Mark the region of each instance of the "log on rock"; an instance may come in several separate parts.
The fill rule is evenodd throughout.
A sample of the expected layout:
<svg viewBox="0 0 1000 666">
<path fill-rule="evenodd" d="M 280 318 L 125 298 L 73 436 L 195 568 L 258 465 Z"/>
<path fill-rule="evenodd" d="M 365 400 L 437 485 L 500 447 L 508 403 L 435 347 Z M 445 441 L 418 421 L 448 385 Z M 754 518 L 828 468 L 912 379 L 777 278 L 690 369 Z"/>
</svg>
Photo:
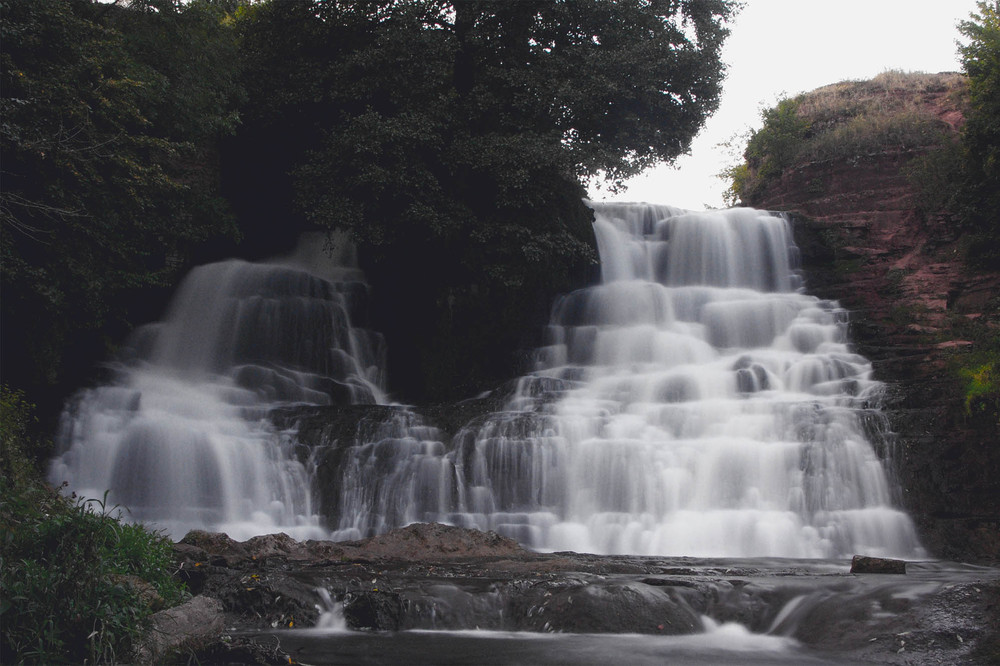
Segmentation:
<svg viewBox="0 0 1000 666">
<path fill-rule="evenodd" d="M 855 555 L 852 559 L 850 573 L 863 574 L 906 574 L 905 570 L 906 562 L 903 560 Z"/>
</svg>

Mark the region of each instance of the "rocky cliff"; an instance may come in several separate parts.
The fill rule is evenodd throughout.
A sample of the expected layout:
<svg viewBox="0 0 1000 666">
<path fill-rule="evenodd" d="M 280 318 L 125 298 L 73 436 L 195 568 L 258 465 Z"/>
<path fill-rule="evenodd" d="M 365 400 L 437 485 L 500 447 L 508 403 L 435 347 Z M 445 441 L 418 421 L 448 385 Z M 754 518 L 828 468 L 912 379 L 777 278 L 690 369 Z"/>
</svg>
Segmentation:
<svg viewBox="0 0 1000 666">
<path fill-rule="evenodd" d="M 972 240 L 947 214 L 921 211 L 926 196 L 912 175 L 914 167 L 959 134 L 963 123 L 963 80 L 958 74 L 943 74 L 906 81 L 839 84 L 799 97 L 797 111 L 804 145 L 824 134 L 828 148 L 800 150 L 769 178 L 760 180 L 745 202 L 756 207 L 791 213 L 809 291 L 823 297 L 837 299 L 852 312 L 851 334 L 861 353 L 872 359 L 877 377 L 887 384 L 886 406 L 895 437 L 888 451 L 899 478 L 905 506 L 912 512 L 932 556 L 994 562 L 1000 559 L 1000 427 L 994 402 L 977 402 L 969 381 L 985 360 L 994 363 L 1000 337 L 1000 273 L 979 268 L 969 259 Z M 922 123 L 936 130 L 918 141 L 896 140 L 873 131 L 865 141 L 849 140 L 845 127 L 860 124 L 854 109 L 872 100 L 891 113 L 877 123 Z"/>
</svg>

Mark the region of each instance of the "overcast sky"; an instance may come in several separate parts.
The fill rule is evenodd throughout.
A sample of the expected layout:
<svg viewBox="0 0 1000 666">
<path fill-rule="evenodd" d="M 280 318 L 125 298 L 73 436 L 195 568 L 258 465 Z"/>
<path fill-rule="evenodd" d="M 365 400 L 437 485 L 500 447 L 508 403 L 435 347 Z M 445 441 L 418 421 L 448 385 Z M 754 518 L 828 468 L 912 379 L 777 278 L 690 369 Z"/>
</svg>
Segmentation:
<svg viewBox="0 0 1000 666">
<path fill-rule="evenodd" d="M 779 99 L 845 80 L 869 79 L 886 70 L 926 72 L 961 71 L 955 42 L 959 37 L 956 22 L 967 19 L 977 6 L 974 0 L 747 0 L 745 9 L 735 18 L 722 58 L 729 67 L 720 108 L 693 142 L 691 154 L 679 158 L 676 168 L 659 167 L 633 180 L 626 192 L 613 195 L 593 190 L 591 198 L 664 203 L 696 210 L 723 206 L 722 195 L 726 184 L 715 175 L 736 160 L 717 145 L 758 126 L 760 109 L 771 106 Z"/>
</svg>

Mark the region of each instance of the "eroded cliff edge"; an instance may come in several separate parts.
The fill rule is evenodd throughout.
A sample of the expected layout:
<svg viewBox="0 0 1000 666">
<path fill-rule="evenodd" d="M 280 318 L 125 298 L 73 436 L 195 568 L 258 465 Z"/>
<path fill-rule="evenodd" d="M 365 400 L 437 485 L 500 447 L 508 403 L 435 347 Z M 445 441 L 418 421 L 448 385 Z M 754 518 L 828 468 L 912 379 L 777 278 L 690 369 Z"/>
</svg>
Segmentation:
<svg viewBox="0 0 1000 666">
<path fill-rule="evenodd" d="M 994 354 L 1000 337 L 1000 274 L 973 261 L 976 240 L 945 213 L 926 213 L 923 194 L 912 175 L 915 162 L 941 148 L 942 139 L 959 135 L 963 122 L 962 76 L 952 74 L 932 76 L 917 85 L 885 86 L 883 98 L 930 123 L 937 132 L 924 141 L 881 140 L 801 154 L 781 169 L 779 174 L 759 184 L 747 203 L 762 208 L 790 213 L 809 291 L 821 297 L 838 299 L 851 313 L 850 334 L 859 351 L 872 360 L 877 378 L 887 384 L 886 407 L 893 432 L 888 452 L 902 489 L 902 502 L 915 518 L 925 544 L 933 556 L 973 561 L 1000 561 L 1000 426 L 995 408 L 978 408 L 969 399 L 970 372 L 985 355 Z M 850 119 L 830 117 L 830 104 L 803 104 L 797 112 L 814 134 Z M 821 93 L 846 97 L 850 84 L 838 84 L 805 96 Z"/>
</svg>

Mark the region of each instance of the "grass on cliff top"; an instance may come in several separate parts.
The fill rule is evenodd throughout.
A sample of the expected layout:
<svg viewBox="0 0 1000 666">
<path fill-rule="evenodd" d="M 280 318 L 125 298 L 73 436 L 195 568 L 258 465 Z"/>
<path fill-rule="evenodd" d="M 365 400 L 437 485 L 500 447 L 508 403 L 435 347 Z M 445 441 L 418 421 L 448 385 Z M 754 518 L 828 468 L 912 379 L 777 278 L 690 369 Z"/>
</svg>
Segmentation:
<svg viewBox="0 0 1000 666">
<path fill-rule="evenodd" d="M 173 576 L 172 544 L 168 540 L 142 526 L 119 521 L 116 510 L 96 501 L 67 497 L 43 482 L 33 454 L 41 443 L 31 435 L 32 407 L 20 392 L 0 385 L 0 664 L 117 663 L 127 660 L 133 646 L 157 608 L 180 603 L 187 591 Z"/>
<path fill-rule="evenodd" d="M 943 97 L 948 105 L 958 108 L 967 95 L 966 77 L 956 73 L 927 74 L 886 71 L 869 81 L 842 81 L 795 97 L 782 100 L 774 107 L 762 112 L 762 127 L 750 134 L 744 154 L 745 162 L 727 170 L 721 175 L 732 180 L 730 195 L 731 203 L 741 202 L 751 204 L 766 184 L 779 176 L 784 169 L 796 164 L 838 159 L 854 160 L 869 155 L 919 149 L 940 145 L 951 130 L 938 116 L 929 100 L 932 96 Z"/>
<path fill-rule="evenodd" d="M 909 150 L 938 144 L 948 128 L 927 102 L 928 95 L 954 94 L 952 103 L 957 105 L 965 89 L 965 77 L 955 73 L 931 74 L 887 71 L 868 81 L 847 81 L 817 89 L 798 98 L 798 114 L 809 121 L 810 130 L 801 148 L 800 158 L 808 161 L 852 157 L 895 150 Z"/>
</svg>

